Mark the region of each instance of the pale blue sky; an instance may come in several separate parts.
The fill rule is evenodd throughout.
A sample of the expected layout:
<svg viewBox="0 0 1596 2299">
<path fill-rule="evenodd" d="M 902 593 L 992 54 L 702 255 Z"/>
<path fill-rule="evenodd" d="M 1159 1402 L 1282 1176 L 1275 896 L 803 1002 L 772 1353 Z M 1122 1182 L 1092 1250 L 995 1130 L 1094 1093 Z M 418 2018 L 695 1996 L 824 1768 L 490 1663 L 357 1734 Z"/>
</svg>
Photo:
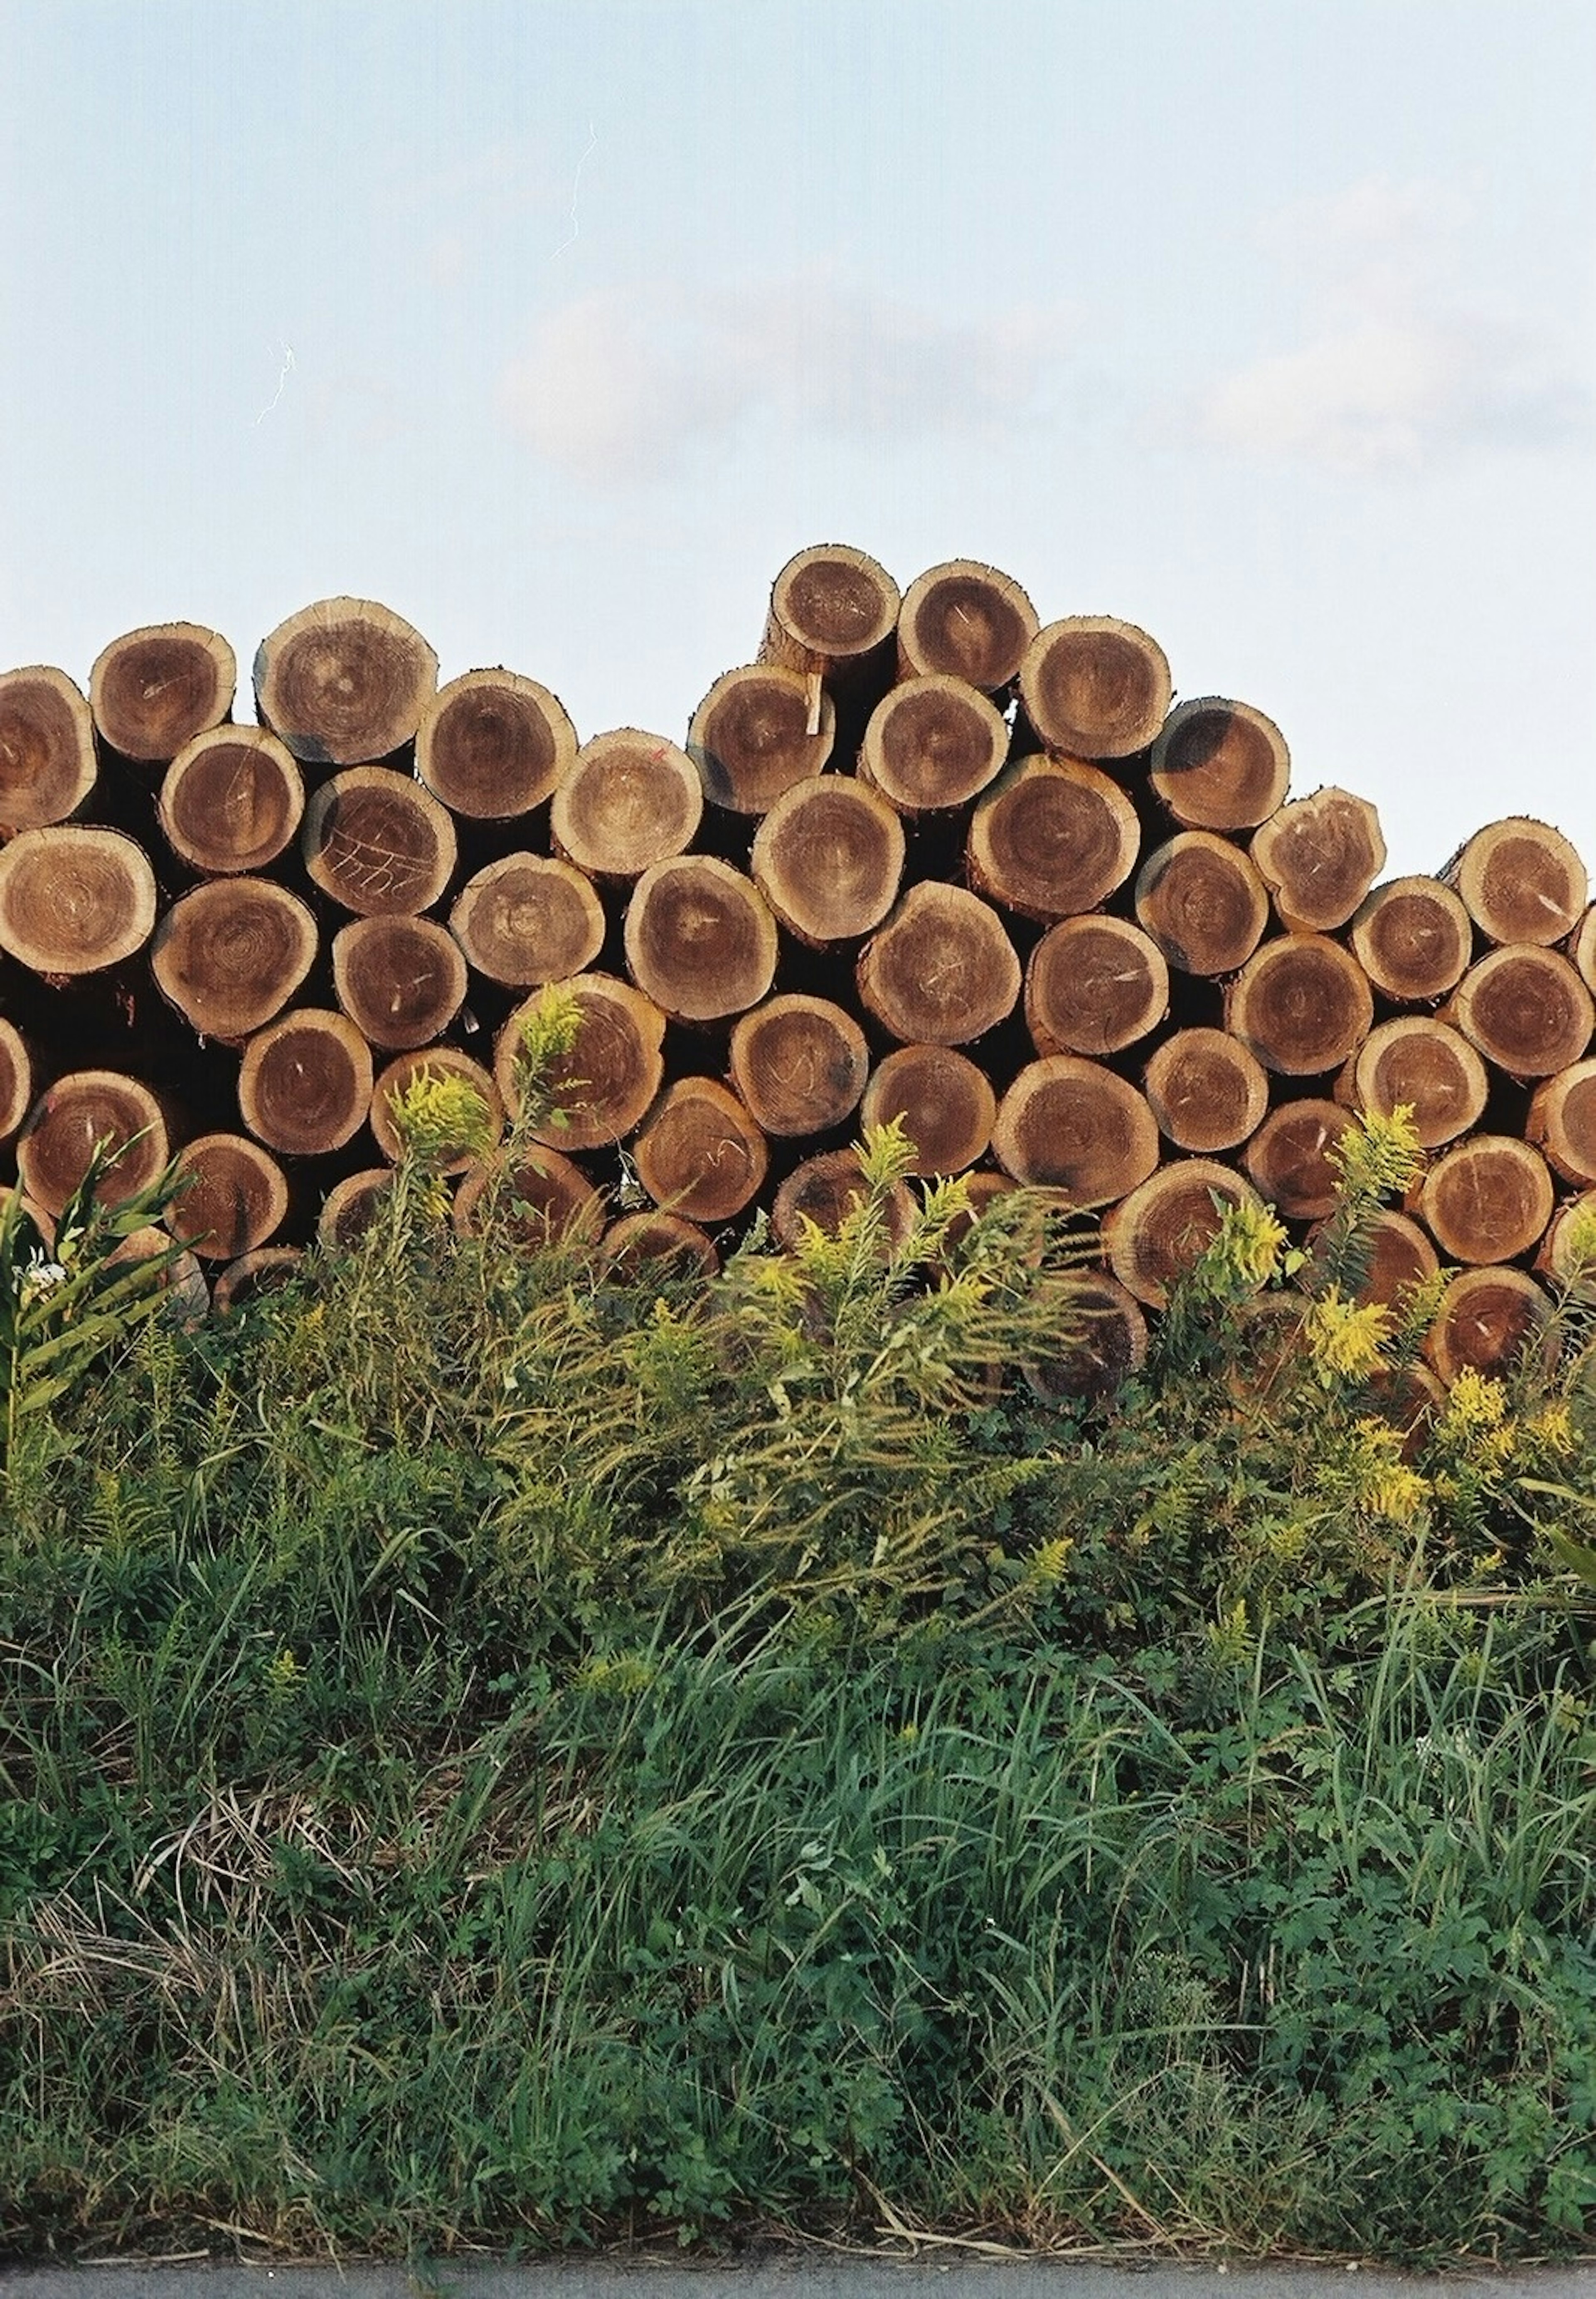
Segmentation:
<svg viewBox="0 0 1596 2299">
<path fill-rule="evenodd" d="M 1395 868 L 1433 867 L 1479 822 L 1509 810 L 1542 813 L 1596 850 L 1596 0 L 600 0 L 594 4 L 0 0 L 0 665 L 54 660 L 82 680 L 104 642 L 134 624 L 179 618 L 216 624 L 247 662 L 261 635 L 299 605 L 335 591 L 381 597 L 434 640 L 445 675 L 501 660 L 560 692 L 583 735 L 635 722 L 677 737 L 716 675 L 754 651 L 770 577 L 805 543 L 856 542 L 907 580 L 946 556 L 987 558 L 1022 580 L 1042 614 L 1117 612 L 1160 636 L 1182 693 L 1239 694 L 1281 722 L 1299 791 L 1337 780 L 1380 803 Z"/>
</svg>

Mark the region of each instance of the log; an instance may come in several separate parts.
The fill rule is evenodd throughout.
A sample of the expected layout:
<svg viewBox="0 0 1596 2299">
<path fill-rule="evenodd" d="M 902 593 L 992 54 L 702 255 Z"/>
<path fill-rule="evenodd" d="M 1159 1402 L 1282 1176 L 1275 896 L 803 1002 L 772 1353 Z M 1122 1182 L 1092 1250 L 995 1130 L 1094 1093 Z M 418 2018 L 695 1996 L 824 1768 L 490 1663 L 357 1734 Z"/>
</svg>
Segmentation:
<svg viewBox="0 0 1596 2299">
<path fill-rule="evenodd" d="M 838 544 L 805 548 L 788 561 L 776 578 L 759 660 L 805 675 L 848 681 L 882 654 L 894 634 L 901 603 L 900 588 L 884 568 L 864 552 Z"/>
<path fill-rule="evenodd" d="M 1351 920 L 1350 937 L 1353 951 L 1376 991 L 1400 1005 L 1426 1002 L 1446 995 L 1459 981 L 1472 956 L 1472 925 L 1467 911 L 1458 894 L 1435 878 L 1411 875 L 1376 886 L 1361 903 Z"/>
<path fill-rule="evenodd" d="M 1338 1174 L 1328 1156 L 1353 1121 L 1347 1108 L 1330 1100 L 1309 1098 L 1283 1103 L 1267 1116 L 1243 1151 L 1243 1166 L 1263 1199 L 1288 1219 L 1320 1220 L 1333 1213 L 1338 1196 Z"/>
<path fill-rule="evenodd" d="M 1104 1218 L 1101 1233 L 1113 1274 L 1139 1302 L 1160 1309 L 1167 1307 L 1170 1286 L 1194 1264 L 1219 1230 L 1224 1208 L 1259 1202 L 1249 1183 L 1230 1167 L 1207 1159 L 1189 1158 L 1162 1167 L 1113 1208 Z"/>
<path fill-rule="evenodd" d="M 402 1053 L 386 1066 L 375 1079 L 370 1111 L 370 1128 L 382 1157 L 397 1163 L 403 1146 L 393 1116 L 394 1107 L 406 1088 L 420 1075 L 458 1080 L 469 1084 L 480 1099 L 488 1136 L 495 1143 L 503 1132 L 507 1114 L 495 1077 L 480 1064 L 452 1047 L 436 1045 Z M 429 1171 L 446 1176 L 465 1173 L 483 1154 L 480 1146 L 464 1141 L 443 1146 L 429 1162 Z"/>
<path fill-rule="evenodd" d="M 945 673 L 912 677 L 898 685 L 877 705 L 867 726 L 858 760 L 858 776 L 903 814 L 913 815 L 962 806 L 990 784 L 1002 768 L 1010 740 L 1007 724 L 985 694 L 965 681 Z"/>
<path fill-rule="evenodd" d="M 436 691 L 437 659 L 432 648 L 412 627 L 379 602 L 342 597 L 313 602 L 287 618 L 262 641 L 254 660 L 254 681 L 258 717 L 303 761 L 345 768 L 379 760 L 414 740 L 427 703 Z"/>
<path fill-rule="evenodd" d="M 1011 1012 L 1020 994 L 1020 962 L 995 911 L 963 889 L 927 881 L 909 890 L 860 957 L 857 968 L 858 992 L 869 1012 L 899 1042 L 960 1045 L 977 1040 Z"/>
<path fill-rule="evenodd" d="M 1596 904 L 1587 909 L 1568 942 L 1568 954 L 1587 987 L 1596 993 Z"/>
<path fill-rule="evenodd" d="M 1073 1281 L 1068 1315 L 1080 1320 L 1080 1336 L 1043 1358 L 1029 1358 L 1022 1368 L 1032 1390 L 1047 1402 L 1100 1398 L 1114 1392 L 1146 1360 L 1148 1324 L 1141 1306 L 1119 1281 L 1104 1272 L 1083 1271 Z"/>
<path fill-rule="evenodd" d="M 849 777 L 830 774 L 796 784 L 777 800 L 760 824 L 752 846 L 752 876 L 775 916 L 797 939 L 813 948 L 867 935 L 881 924 L 899 894 L 906 849 L 904 830 L 898 813 L 877 792 Z"/>
<path fill-rule="evenodd" d="M 1586 1058 L 1574 1064 L 1545 1080 L 1533 1093 L 1525 1129 L 1526 1138 L 1541 1149 L 1552 1168 L 1566 1180 L 1584 1189 L 1596 1184 L 1596 1059 Z"/>
<path fill-rule="evenodd" d="M 1477 1134 L 1451 1147 L 1429 1169 L 1417 1193 L 1417 1211 L 1447 1258 L 1473 1266 L 1507 1263 L 1532 1251 L 1542 1238 L 1554 1209 L 1554 1187 L 1547 1163 L 1532 1145 L 1514 1136 Z"/>
<path fill-rule="evenodd" d="M 198 1260 L 191 1252 L 180 1251 L 169 1260 L 161 1276 L 161 1290 L 165 1297 L 166 1314 L 176 1316 L 190 1328 L 208 1315 L 211 1306 L 210 1291 Z M 152 1224 L 136 1228 L 121 1239 L 107 1256 L 108 1265 L 132 1264 L 170 1255 L 173 1241 L 166 1229 Z"/>
<path fill-rule="evenodd" d="M 1143 1073 L 1143 1087 L 1161 1133 L 1180 1150 L 1208 1155 L 1236 1148 L 1252 1134 L 1263 1120 L 1268 1106 L 1268 1078 L 1260 1064 L 1240 1041 L 1218 1029 L 1203 1027 L 1177 1031 L 1151 1054 Z"/>
<path fill-rule="evenodd" d="M 732 1087 L 764 1133 L 783 1138 L 827 1133 L 845 1121 L 859 1103 L 870 1067 L 864 1033 L 853 1017 L 831 1001 L 800 992 L 777 996 L 742 1017 L 732 1029 L 729 1065 Z"/>
<path fill-rule="evenodd" d="M 1569 841 L 1553 827 L 1526 818 L 1511 818 L 1484 826 L 1467 841 L 1442 874 L 1445 882 L 1455 887 L 1475 925 L 1487 940 L 1495 944 L 1549 945 L 1562 941 L 1577 928 L 1590 893 L 1584 864 Z"/>
<path fill-rule="evenodd" d="M 1352 1054 L 1373 1025 L 1373 1000 L 1369 982 L 1354 958 L 1341 944 L 1318 934 L 1288 934 L 1264 945 L 1248 962 L 1226 994 L 1226 1027 L 1245 1043 L 1267 1069 L 1289 1076 L 1316 1076 L 1339 1068 Z"/>
<path fill-rule="evenodd" d="M 337 1004 L 374 1047 L 386 1050 L 407 1050 L 429 1044 L 445 1032 L 464 1003 L 468 981 L 466 959 L 458 942 L 442 925 L 430 918 L 400 916 L 358 918 L 338 931 L 332 943 L 333 982 Z"/>
<path fill-rule="evenodd" d="M 601 1256 L 608 1273 L 619 1282 L 629 1283 L 676 1277 L 714 1277 L 720 1266 L 719 1252 L 705 1231 L 694 1223 L 654 1208 L 621 1216 L 605 1230 Z"/>
<path fill-rule="evenodd" d="M 1163 1020 L 1168 1009 L 1169 977 L 1165 958 L 1151 939 L 1133 924 L 1116 917 L 1092 916 L 1066 919 L 1044 934 L 1031 955 L 1025 978 L 1025 1014 L 1031 1038 L 1039 1054 L 1075 1053 L 1099 1057 L 1121 1050 L 1144 1037 Z"/>
<path fill-rule="evenodd" d="M 1409 1108 L 1423 1149 L 1436 1149 L 1468 1132 L 1483 1116 L 1490 1086 L 1485 1067 L 1474 1045 L 1449 1025 L 1428 1016 L 1405 1016 L 1376 1026 L 1355 1053 L 1351 1076 L 1356 1107 L 1388 1118 L 1401 1104 Z"/>
<path fill-rule="evenodd" d="M 438 901 L 456 867 L 457 842 L 452 818 L 436 798 L 411 777 L 381 766 L 365 765 L 345 769 L 322 784 L 307 801 L 301 842 L 306 868 L 314 884 L 342 907 L 362 916 L 420 914 Z"/>
<path fill-rule="evenodd" d="M 177 1240 L 205 1259 L 232 1262 L 266 1244 L 286 1220 L 290 1204 L 287 1180 L 279 1163 L 258 1143 L 240 1134 L 222 1132 L 205 1134 L 186 1144 L 176 1163 L 184 1186 L 165 1214 L 165 1225 Z"/>
<path fill-rule="evenodd" d="M 22 831 L 0 851 L 0 947 L 39 975 L 70 976 L 96 972 L 122 962 L 145 946 L 154 928 L 157 904 L 155 881 L 148 859 L 135 841 L 115 831 L 88 826 L 61 826 Z"/>
<path fill-rule="evenodd" d="M 29 831 L 62 822 L 84 804 L 95 784 L 97 770 L 93 721 L 88 703 L 74 683 L 62 671 L 48 666 L 33 666 L 0 674 L 0 825 L 8 830 Z"/>
<path fill-rule="evenodd" d="M 95 1192 L 98 1202 L 114 1204 L 148 1187 L 164 1169 L 170 1155 L 168 1129 L 157 1096 L 140 1080 L 112 1069 L 89 1068 L 62 1076 L 37 1101 L 18 1137 L 16 1156 L 19 1182 L 26 1195 L 57 1218 L 86 1176 L 97 1145 L 105 1142 L 112 1160 Z"/>
<path fill-rule="evenodd" d="M 1588 1290 L 1592 1273 L 1588 1257 L 1574 1250 L 1579 1232 L 1587 1229 L 1596 1213 L 1596 1190 L 1587 1190 L 1560 1204 L 1554 1215 L 1534 1264 L 1535 1270 L 1559 1285 L 1569 1285 L 1580 1280 Z"/>
<path fill-rule="evenodd" d="M 729 1220 L 749 1205 L 763 1183 L 769 1161 L 764 1136 L 743 1104 L 725 1087 L 709 1077 L 688 1077 L 667 1088 L 633 1143 L 633 1158 L 640 1182 L 657 1205 L 697 1224 Z"/>
<path fill-rule="evenodd" d="M 800 673 L 776 666 L 755 665 L 733 668 L 716 682 L 693 717 L 686 748 L 697 766 L 705 794 L 715 804 L 738 814 L 762 815 L 788 787 L 821 772 L 831 752 L 835 733 L 835 710 L 830 697 Z"/>
<path fill-rule="evenodd" d="M 776 922 L 754 883 L 728 864 L 708 856 L 674 857 L 650 867 L 639 879 L 625 914 L 624 947 L 633 981 L 668 1015 L 679 1021 L 702 1023 L 744 1012 L 769 994 L 778 955 Z"/>
<path fill-rule="evenodd" d="M 1489 1375 L 1504 1371 L 1545 1324 L 1551 1307 L 1541 1287 L 1526 1273 L 1513 1267 L 1472 1267 L 1460 1271 L 1445 1288 L 1425 1350 L 1440 1380 L 1450 1385 L 1466 1366 Z"/>
<path fill-rule="evenodd" d="M 319 936 L 308 907 L 285 887 L 265 878 L 242 877 L 204 882 L 179 899 L 160 925 L 152 950 L 151 969 L 162 993 L 200 1036 L 237 1042 L 262 1027 L 286 1008 L 304 983 L 316 956 Z"/>
<path fill-rule="evenodd" d="M 1247 856 L 1225 840 L 1206 831 L 1181 832 L 1148 856 L 1135 879 L 1134 900 L 1137 920 L 1172 967 L 1199 975 L 1222 975 L 1237 970 L 1255 951 L 1269 919 L 1268 898 L 1261 879 Z"/>
<path fill-rule="evenodd" d="M 217 876 L 261 872 L 286 851 L 300 829 L 306 801 L 299 766 L 285 744 L 262 727 L 225 726 L 196 735 L 176 753 L 161 785 L 157 810 L 160 828 L 173 853 L 196 871 Z"/>
<path fill-rule="evenodd" d="M 168 763 L 195 737 L 220 726 L 230 713 L 236 688 L 237 665 L 232 647 L 220 633 L 191 623 L 179 622 L 136 629 L 111 642 L 95 661 L 90 675 L 89 701 L 95 724 L 110 749 L 140 763 Z"/>
<path fill-rule="evenodd" d="M 869 1078 L 860 1107 L 860 1125 L 868 1131 L 899 1120 L 916 1153 L 907 1170 L 919 1176 L 948 1175 L 961 1172 L 984 1155 L 991 1140 L 997 1108 L 995 1091 L 984 1072 L 965 1055 L 937 1044 L 902 1047 L 886 1057 Z"/>
<path fill-rule="evenodd" d="M 275 1291 L 292 1279 L 303 1262 L 303 1249 L 287 1247 L 264 1247 L 239 1257 L 216 1276 L 211 1291 L 213 1314 L 223 1316 L 244 1308 L 260 1294 Z"/>
<path fill-rule="evenodd" d="M 602 901 L 584 871 L 565 861 L 519 851 L 490 863 L 468 881 L 450 910 L 449 929 L 471 967 L 492 981 L 515 988 L 532 988 L 581 973 L 600 955 L 607 925 Z"/>
<path fill-rule="evenodd" d="M 1182 826 L 1214 831 L 1256 829 L 1283 803 L 1289 783 L 1289 753 L 1280 729 L 1261 712 L 1244 703 L 1217 697 L 1184 701 L 1170 713 L 1153 746 L 1149 779 L 1168 811 Z"/>
<path fill-rule="evenodd" d="M 1361 1305 L 1375 1303 L 1401 1311 L 1406 1296 L 1434 1277 L 1441 1265 L 1432 1241 L 1416 1221 L 1404 1214 L 1384 1208 L 1367 1218 L 1365 1233 L 1367 1246 L 1367 1265 L 1353 1298 Z M 1316 1247 L 1324 1230 L 1322 1224 L 1308 1233 L 1309 1248 Z"/>
<path fill-rule="evenodd" d="M 1018 670 L 1020 699 L 1030 724 L 1046 750 L 1079 760 L 1120 759 L 1147 749 L 1158 734 L 1170 706 L 1172 689 L 1168 661 L 1155 640 L 1139 627 L 1106 617 L 1077 615 L 1048 624 L 1030 643 Z"/>
<path fill-rule="evenodd" d="M 360 1032 L 345 1016 L 330 1010 L 306 1008 L 291 1010 L 254 1034 L 245 1050 L 238 1079 L 239 1107 L 246 1130 L 270 1149 L 288 1156 L 314 1156 L 340 1149 L 353 1138 L 367 1116 L 374 1083 L 370 1051 Z"/>
<path fill-rule="evenodd" d="M 540 1147 L 534 1157 L 512 1163 L 503 1154 L 474 1166 L 461 1183 L 453 1204 L 453 1224 L 458 1237 L 478 1235 L 488 1219 L 520 1249 L 536 1253 L 560 1238 L 578 1241 L 596 1237 L 603 1220 L 603 1199 L 588 1176 L 570 1158 L 547 1147 Z"/>
<path fill-rule="evenodd" d="M 1442 1013 L 1485 1057 L 1513 1078 L 1525 1080 L 1550 1076 L 1585 1057 L 1596 1025 L 1596 1003 L 1571 962 L 1559 953 L 1532 944 L 1496 947 L 1467 972 Z"/>
<path fill-rule="evenodd" d="M 1364 901 L 1387 855 L 1376 809 L 1370 802 L 1339 788 L 1328 787 L 1284 805 L 1258 827 L 1250 843 L 1251 857 L 1272 897 L 1277 915 L 1290 930 L 1327 932 L 1347 924 Z"/>
<path fill-rule="evenodd" d="M 503 821 L 526 813 L 546 801 L 577 759 L 577 732 L 557 697 L 536 680 L 500 668 L 467 671 L 427 698 L 416 734 L 416 772 L 429 792 L 454 813 L 476 820 Z"/>
<path fill-rule="evenodd" d="M 394 1185 L 394 1168 L 390 1166 L 364 1169 L 341 1178 L 327 1191 L 316 1225 L 318 1243 L 328 1253 L 346 1253 L 354 1248 L 371 1224 Z"/>
<path fill-rule="evenodd" d="M 0 1141 L 9 1140 L 21 1125 L 34 1098 L 33 1067 L 27 1043 L 12 1022 L 0 1018 Z"/>
<path fill-rule="evenodd" d="M 631 880 L 654 864 L 687 851 L 698 833 L 705 799 L 698 770 L 686 751 L 659 735 L 625 727 L 598 736 L 583 745 L 553 792 L 550 830 L 556 852 L 584 872 L 603 878 Z"/>
<path fill-rule="evenodd" d="M 811 1223 L 827 1236 L 835 1236 L 849 1214 L 866 1195 L 867 1186 L 855 1148 L 817 1155 L 798 1166 L 781 1183 L 772 1202 L 770 1231 L 778 1244 L 790 1251 L 803 1242 L 806 1223 Z M 889 1243 L 901 1246 L 910 1234 L 915 1216 L 914 1199 L 905 1184 L 898 1182 L 886 1191 L 883 1205 Z"/>
<path fill-rule="evenodd" d="M 1022 915 L 1048 922 L 1096 909 L 1127 879 L 1136 862 L 1141 832 L 1134 806 L 1123 790 L 1099 768 L 1076 761 L 1030 756 L 1007 768 L 973 810 L 967 849 L 967 875 L 975 891 Z"/>
<path fill-rule="evenodd" d="M 553 1105 L 549 1119 L 534 1129 L 533 1139 L 578 1151 L 608 1146 L 628 1135 L 655 1100 L 663 1076 L 662 1045 L 667 1017 L 656 1004 L 632 985 L 603 973 L 586 973 L 524 1001 L 508 1018 L 496 1041 L 494 1075 L 503 1103 L 512 1118 L 520 1116 L 522 1103 L 523 1024 L 546 995 L 571 996 L 579 1011 L 572 1051 L 553 1066 L 546 1083 Z"/>
<path fill-rule="evenodd" d="M 1099 1064 L 1068 1055 L 1047 1057 L 1022 1069 L 1002 1100 L 993 1130 L 992 1147 L 998 1164 L 1017 1181 L 1060 1189 L 1076 1210 L 1103 1206 L 1135 1190 L 1155 1170 L 1160 1152 L 1158 1128 L 1145 1098 L 1131 1084 Z"/>
<path fill-rule="evenodd" d="M 991 694 L 1005 688 L 1017 677 L 1027 648 L 1038 631 L 1038 618 L 1029 598 L 1014 578 L 977 560 L 958 560 L 934 566 L 918 577 L 904 594 L 898 620 L 898 659 L 901 677 L 946 674 Z"/>
</svg>

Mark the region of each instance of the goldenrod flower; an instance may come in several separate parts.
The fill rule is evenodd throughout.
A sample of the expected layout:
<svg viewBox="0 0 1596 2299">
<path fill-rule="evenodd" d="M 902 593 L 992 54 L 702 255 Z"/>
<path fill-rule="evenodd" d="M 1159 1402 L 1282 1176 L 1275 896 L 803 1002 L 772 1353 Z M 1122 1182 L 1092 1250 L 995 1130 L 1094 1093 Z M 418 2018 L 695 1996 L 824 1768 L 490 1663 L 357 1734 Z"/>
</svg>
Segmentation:
<svg viewBox="0 0 1596 2299">
<path fill-rule="evenodd" d="M 1384 1369 L 1383 1345 L 1390 1337 L 1392 1324 L 1387 1309 L 1379 1303 L 1359 1304 L 1343 1299 L 1334 1286 L 1311 1304 L 1304 1324 L 1310 1358 L 1323 1376 L 1363 1377 Z"/>
</svg>

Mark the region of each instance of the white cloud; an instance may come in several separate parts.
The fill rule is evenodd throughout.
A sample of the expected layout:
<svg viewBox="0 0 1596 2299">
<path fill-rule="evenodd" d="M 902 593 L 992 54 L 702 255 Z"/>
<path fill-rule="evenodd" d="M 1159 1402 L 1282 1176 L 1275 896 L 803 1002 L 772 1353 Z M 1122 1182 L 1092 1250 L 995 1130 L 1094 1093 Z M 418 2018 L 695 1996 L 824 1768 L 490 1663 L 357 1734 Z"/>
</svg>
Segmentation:
<svg viewBox="0 0 1596 2299">
<path fill-rule="evenodd" d="M 539 322 L 528 350 L 501 377 L 501 406 L 507 419 L 540 452 L 590 478 L 623 482 L 664 475 L 711 444 L 725 444 L 746 426 L 765 419 L 868 441 L 1008 423 L 1028 411 L 1064 336 L 1060 315 L 1043 311 L 990 325 L 943 319 L 918 306 L 808 275 L 742 292 L 692 295 L 673 286 L 642 294 L 605 291 L 561 307 Z"/>
</svg>

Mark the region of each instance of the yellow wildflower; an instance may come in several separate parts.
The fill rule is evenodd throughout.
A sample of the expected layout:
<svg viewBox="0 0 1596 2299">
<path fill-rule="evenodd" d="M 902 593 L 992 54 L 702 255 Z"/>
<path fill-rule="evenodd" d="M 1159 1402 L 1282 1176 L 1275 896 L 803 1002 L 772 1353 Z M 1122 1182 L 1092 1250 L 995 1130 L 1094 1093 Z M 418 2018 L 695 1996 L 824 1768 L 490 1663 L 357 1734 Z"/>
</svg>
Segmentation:
<svg viewBox="0 0 1596 2299">
<path fill-rule="evenodd" d="M 1388 1311 L 1379 1302 L 1360 1305 L 1344 1299 L 1334 1286 L 1311 1304 L 1304 1325 L 1310 1357 L 1323 1377 L 1362 1377 L 1384 1369 L 1382 1348 L 1392 1330 Z"/>
<path fill-rule="evenodd" d="M 1467 1443 L 1478 1433 L 1499 1428 L 1506 1413 L 1506 1393 L 1501 1382 L 1466 1365 L 1454 1379 L 1437 1434 L 1445 1441 Z"/>
</svg>

